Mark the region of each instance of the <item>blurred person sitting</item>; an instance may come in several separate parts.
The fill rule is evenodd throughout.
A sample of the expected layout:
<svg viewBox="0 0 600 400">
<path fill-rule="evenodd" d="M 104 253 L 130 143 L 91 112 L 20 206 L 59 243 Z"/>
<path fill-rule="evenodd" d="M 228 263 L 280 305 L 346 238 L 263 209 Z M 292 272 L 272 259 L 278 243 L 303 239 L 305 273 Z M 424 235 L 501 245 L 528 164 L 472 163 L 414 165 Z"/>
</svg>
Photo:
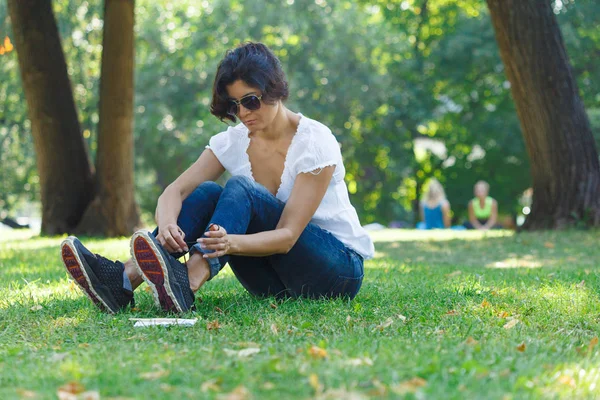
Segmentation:
<svg viewBox="0 0 600 400">
<path fill-rule="evenodd" d="M 451 221 L 450 212 L 450 204 L 446 198 L 445 191 L 439 181 L 435 179 L 431 179 L 424 197 L 424 199 L 420 204 L 420 209 L 421 219 L 424 221 L 419 225 L 423 229 L 439 229 L 450 228 Z"/>
<path fill-rule="evenodd" d="M 478 181 L 474 186 L 474 193 L 475 197 L 469 202 L 468 206 L 469 220 L 464 226 L 468 229 L 485 230 L 502 228 L 497 224 L 498 210 L 498 205 L 496 200 L 489 196 L 489 191 L 490 187 L 488 183 L 484 181 Z"/>
</svg>

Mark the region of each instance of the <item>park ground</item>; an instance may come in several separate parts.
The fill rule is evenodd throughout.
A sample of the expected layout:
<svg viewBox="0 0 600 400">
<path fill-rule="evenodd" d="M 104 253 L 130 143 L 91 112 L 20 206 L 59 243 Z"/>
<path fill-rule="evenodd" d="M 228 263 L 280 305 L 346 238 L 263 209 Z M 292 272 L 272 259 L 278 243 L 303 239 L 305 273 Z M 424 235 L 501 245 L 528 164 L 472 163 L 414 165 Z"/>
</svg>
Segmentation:
<svg viewBox="0 0 600 400">
<path fill-rule="evenodd" d="M 185 314 L 185 318 L 199 318 L 195 326 L 135 328 L 129 318 L 168 317 L 154 308 L 151 294 L 142 287 L 136 294 L 136 308 L 113 316 L 98 312 L 67 278 L 59 258 L 60 238 L 38 238 L 27 232 L 0 232 L 0 398 L 148 398 L 287 399 L 438 398 L 443 399 L 600 398 L 600 362 L 598 340 L 600 332 L 600 231 L 581 231 L 515 234 L 511 232 L 422 232 L 407 230 L 387 230 L 371 233 L 376 241 L 377 257 L 366 262 L 363 288 L 354 300 L 325 301 L 254 299 L 243 290 L 228 269 L 198 293 L 197 312 Z M 128 256 L 128 239 L 83 240 L 92 251 L 123 260 Z"/>
</svg>

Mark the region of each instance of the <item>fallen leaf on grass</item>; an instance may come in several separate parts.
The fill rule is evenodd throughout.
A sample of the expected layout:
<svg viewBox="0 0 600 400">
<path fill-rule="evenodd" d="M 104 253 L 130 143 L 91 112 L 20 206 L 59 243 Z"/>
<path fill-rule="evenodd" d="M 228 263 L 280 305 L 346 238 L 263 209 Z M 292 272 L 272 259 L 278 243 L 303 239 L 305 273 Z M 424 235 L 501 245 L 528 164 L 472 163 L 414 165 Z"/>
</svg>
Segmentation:
<svg viewBox="0 0 600 400">
<path fill-rule="evenodd" d="M 312 373 L 309 377 L 309 385 L 312 387 L 316 394 L 317 394 L 321 393 L 323 389 L 323 385 L 319 382 L 319 378 L 316 374 Z"/>
<path fill-rule="evenodd" d="M 276 335 L 278 335 L 278 330 L 276 324 L 272 324 L 270 328 L 272 333 Z"/>
<path fill-rule="evenodd" d="M 517 319 L 512 319 L 503 326 L 504 329 L 511 329 L 516 326 L 519 322 L 519 320 Z"/>
<path fill-rule="evenodd" d="M 77 346 L 80 348 L 88 348 L 90 346 L 89 343 L 81 343 Z"/>
<path fill-rule="evenodd" d="M 39 397 L 38 396 L 38 394 L 36 392 L 28 390 L 22 389 L 17 389 L 16 391 L 20 398 L 30 399 Z"/>
<path fill-rule="evenodd" d="M 251 394 L 248 389 L 243 386 L 237 386 L 232 392 L 225 394 L 219 395 L 218 398 L 220 400 L 246 400 L 251 398 Z"/>
<path fill-rule="evenodd" d="M 81 384 L 77 382 L 70 382 L 60 387 L 57 392 L 57 396 L 59 400 L 99 400 L 100 398 L 99 392 L 95 391 L 85 391 L 85 387 Z"/>
<path fill-rule="evenodd" d="M 274 303 L 270 303 L 270 307 L 273 309 L 277 309 L 279 307 Z"/>
<path fill-rule="evenodd" d="M 457 276 L 462 274 L 462 271 L 458 270 L 457 270 L 453 272 L 445 275 L 446 278 L 449 278 Z"/>
<path fill-rule="evenodd" d="M 509 312 L 503 311 L 498 315 L 500 319 L 501 318 L 506 318 L 511 314 L 507 313 Z"/>
<path fill-rule="evenodd" d="M 470 336 L 463 342 L 468 345 L 475 345 L 479 343 L 479 341 Z"/>
<path fill-rule="evenodd" d="M 312 357 L 317 359 L 321 359 L 327 357 L 327 352 L 325 349 L 318 346 L 312 345 L 308 350 L 308 354 Z"/>
<path fill-rule="evenodd" d="M 222 314 L 224 313 L 222 309 L 216 306 L 215 307 L 215 312 Z"/>
<path fill-rule="evenodd" d="M 576 386 L 576 383 L 574 378 L 570 376 L 565 375 L 561 375 L 558 379 L 558 382 L 562 384 L 564 384 L 573 388 L 577 387 Z"/>
<path fill-rule="evenodd" d="M 455 310 L 450 310 L 444 315 L 454 316 L 452 315 L 456 315 L 459 313 Z"/>
<path fill-rule="evenodd" d="M 544 245 L 545 248 L 551 249 L 555 248 L 555 244 L 551 242 L 545 242 Z"/>
<path fill-rule="evenodd" d="M 274 384 L 271 382 L 268 381 L 263 383 L 262 388 L 266 390 L 271 390 L 275 388 L 275 384 Z"/>
<path fill-rule="evenodd" d="M 481 304 L 482 309 L 483 308 L 489 307 L 492 305 L 486 300 L 488 299 L 484 299 Z"/>
<path fill-rule="evenodd" d="M 595 337 L 591 339 L 588 345 L 588 352 L 591 353 L 596 345 L 598 344 L 599 340 L 599 338 L 597 337 Z"/>
<path fill-rule="evenodd" d="M 61 353 L 53 353 L 48 359 L 48 361 L 53 362 L 59 362 L 61 361 L 69 355 L 69 353 L 65 352 Z"/>
<path fill-rule="evenodd" d="M 520 352 L 524 352 L 526 349 L 526 344 L 523 342 L 517 346 L 516 349 Z"/>
<path fill-rule="evenodd" d="M 140 375 L 141 378 L 148 380 L 155 380 L 167 376 L 171 373 L 167 370 L 161 369 L 159 370 L 142 373 Z"/>
<path fill-rule="evenodd" d="M 373 330 L 373 331 L 377 330 L 382 331 L 393 324 L 393 320 L 390 316 L 388 319 L 379 325 L 376 326 Z"/>
<path fill-rule="evenodd" d="M 392 386 L 391 389 L 394 393 L 399 394 L 413 393 L 423 387 L 427 384 L 426 380 L 419 377 L 416 377 L 409 380 L 403 382 L 399 384 Z"/>
<path fill-rule="evenodd" d="M 583 288 L 585 285 L 585 280 L 582 280 L 581 282 L 576 285 L 576 287 L 581 288 Z"/>
<path fill-rule="evenodd" d="M 202 392 L 213 391 L 219 391 L 221 390 L 220 385 L 222 383 L 222 379 L 218 378 L 214 379 L 211 379 L 204 382 L 201 386 L 201 390 Z"/>
<path fill-rule="evenodd" d="M 44 308 L 40 305 L 38 304 L 33 306 L 29 309 L 32 311 L 38 311 Z"/>
<path fill-rule="evenodd" d="M 219 320 L 215 320 L 213 321 L 207 322 L 207 330 L 217 330 L 221 328 L 221 326 L 218 321 Z"/>
<path fill-rule="evenodd" d="M 260 348 L 252 347 L 253 348 L 248 348 L 240 350 L 237 350 L 223 349 L 225 353 L 229 356 L 236 356 L 240 358 L 247 358 L 252 356 L 260 352 Z"/>
<path fill-rule="evenodd" d="M 403 322 L 405 322 L 407 318 L 406 316 L 399 314 L 398 316 L 398 320 L 399 319 Z"/>
</svg>

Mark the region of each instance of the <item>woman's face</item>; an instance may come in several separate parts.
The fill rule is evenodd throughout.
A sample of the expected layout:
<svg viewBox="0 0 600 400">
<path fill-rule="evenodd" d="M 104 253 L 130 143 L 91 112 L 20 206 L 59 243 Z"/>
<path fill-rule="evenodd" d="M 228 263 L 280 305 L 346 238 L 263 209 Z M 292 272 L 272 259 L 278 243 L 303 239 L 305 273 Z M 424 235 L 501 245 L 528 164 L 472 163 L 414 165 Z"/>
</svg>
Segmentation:
<svg viewBox="0 0 600 400">
<path fill-rule="evenodd" d="M 281 103 L 278 101 L 274 104 L 269 105 L 261 100 L 260 103 L 260 108 L 257 110 L 249 110 L 241 104 L 238 105 L 238 112 L 237 116 L 240 120 L 251 132 L 263 130 L 271 124 L 276 114 Z M 262 94 L 260 90 L 250 86 L 241 80 L 237 80 L 226 87 L 229 98 L 235 100 L 239 101 L 243 98 L 249 95 L 261 96 Z"/>
<path fill-rule="evenodd" d="M 488 196 L 488 193 L 489 191 L 485 184 L 476 184 L 474 188 L 474 193 L 476 197 L 480 198 L 484 198 Z"/>
</svg>

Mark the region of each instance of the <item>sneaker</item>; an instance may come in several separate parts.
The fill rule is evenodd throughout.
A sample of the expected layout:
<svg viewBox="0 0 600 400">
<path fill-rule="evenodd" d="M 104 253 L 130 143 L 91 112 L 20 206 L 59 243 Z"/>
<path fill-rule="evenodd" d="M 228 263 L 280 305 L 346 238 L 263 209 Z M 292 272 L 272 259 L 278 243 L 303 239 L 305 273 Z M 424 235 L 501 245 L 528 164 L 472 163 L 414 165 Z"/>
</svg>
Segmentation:
<svg viewBox="0 0 600 400">
<path fill-rule="evenodd" d="M 131 247 L 132 257 L 143 278 L 151 289 L 155 299 L 156 304 L 166 311 L 171 312 L 184 312 L 193 308 L 195 297 L 190 287 L 187 267 L 168 253 L 150 232 L 138 231 L 131 237 Z"/>
<path fill-rule="evenodd" d="M 113 314 L 130 304 L 134 305 L 133 292 L 123 287 L 123 277 L 124 265 L 119 261 L 112 261 L 91 252 L 74 236 L 70 236 L 61 243 L 61 258 L 68 272 L 73 279 L 94 304 L 103 311 Z"/>
</svg>

